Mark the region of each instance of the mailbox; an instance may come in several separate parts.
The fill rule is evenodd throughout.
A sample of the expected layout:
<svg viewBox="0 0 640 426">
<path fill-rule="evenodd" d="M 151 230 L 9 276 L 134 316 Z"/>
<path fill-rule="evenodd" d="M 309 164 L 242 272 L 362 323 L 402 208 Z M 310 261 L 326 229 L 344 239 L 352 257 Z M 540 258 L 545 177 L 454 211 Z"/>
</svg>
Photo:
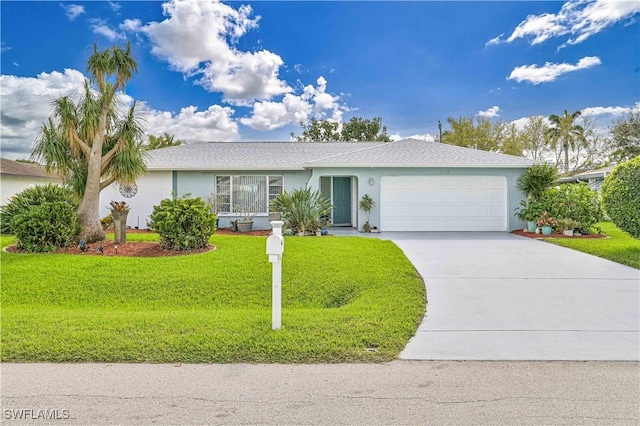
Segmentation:
<svg viewBox="0 0 640 426">
<path fill-rule="evenodd" d="M 266 252 L 269 256 L 269 261 L 273 263 L 281 260 L 281 257 L 284 251 L 284 238 L 282 235 L 274 234 L 267 238 Z"/>
</svg>

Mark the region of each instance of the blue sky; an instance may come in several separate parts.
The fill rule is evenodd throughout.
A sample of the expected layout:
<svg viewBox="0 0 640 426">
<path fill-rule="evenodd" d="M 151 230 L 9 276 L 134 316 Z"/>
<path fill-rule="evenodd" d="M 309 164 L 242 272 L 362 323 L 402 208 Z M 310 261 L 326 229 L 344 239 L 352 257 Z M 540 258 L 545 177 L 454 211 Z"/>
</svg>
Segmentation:
<svg viewBox="0 0 640 426">
<path fill-rule="evenodd" d="M 141 100 L 149 134 L 171 133 L 188 142 L 222 140 L 226 141 L 289 140 L 290 131 L 299 132 L 298 122 L 315 116 L 345 121 L 352 116 L 381 117 L 393 137 L 436 134 L 439 119 L 447 129 L 446 117 L 484 116 L 497 120 L 521 122 L 524 117 L 580 110 L 603 128 L 630 108 L 640 108 L 640 5 L 637 1 L 501 2 L 219 2 L 200 0 L 163 1 L 61 2 L 1 1 L 1 105 L 2 157 L 26 159 L 41 124 L 51 113 L 50 100 L 79 86 L 94 42 L 101 48 L 130 41 L 140 70 L 128 87 L 126 101 Z"/>
</svg>

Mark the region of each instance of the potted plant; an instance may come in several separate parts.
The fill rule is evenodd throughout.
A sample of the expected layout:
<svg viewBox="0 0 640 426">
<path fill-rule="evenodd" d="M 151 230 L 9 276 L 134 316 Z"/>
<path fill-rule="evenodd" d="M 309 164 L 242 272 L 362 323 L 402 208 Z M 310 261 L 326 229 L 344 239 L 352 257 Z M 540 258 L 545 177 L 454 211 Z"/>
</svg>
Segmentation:
<svg viewBox="0 0 640 426">
<path fill-rule="evenodd" d="M 557 221 L 551 217 L 552 216 L 545 210 L 540 218 L 537 222 L 538 227 L 540 227 L 543 235 L 549 235 L 552 233 L 553 227 L 557 226 Z"/>
<path fill-rule="evenodd" d="M 537 220 L 541 217 L 543 210 L 539 203 L 533 200 L 527 200 L 529 201 L 522 200 L 520 203 L 520 207 L 517 206 L 515 216 L 521 220 L 527 223 L 527 231 L 532 233 L 536 231 L 537 227 Z"/>
<path fill-rule="evenodd" d="M 565 218 L 561 219 L 557 219 L 557 225 L 559 230 L 562 230 L 563 234 L 563 235 L 570 236 L 574 236 L 574 230 L 580 226 L 579 222 L 576 221 L 571 219 Z"/>
<path fill-rule="evenodd" d="M 126 243 L 126 226 L 127 218 L 129 211 L 129 207 L 125 201 L 111 201 L 110 203 L 111 211 L 111 215 L 113 219 L 114 227 L 114 243 Z"/>
<path fill-rule="evenodd" d="M 371 232 L 371 226 L 369 222 L 370 218 L 370 214 L 372 210 L 375 206 L 375 202 L 368 194 L 364 194 L 359 203 L 360 210 L 364 211 L 366 215 L 366 221 L 362 227 L 363 232 Z"/>
<path fill-rule="evenodd" d="M 240 216 L 237 220 L 237 225 L 238 231 L 243 232 L 248 232 L 252 230 L 253 220 L 256 214 L 253 210 L 255 209 L 248 207 L 238 207 L 234 209 Z"/>
</svg>

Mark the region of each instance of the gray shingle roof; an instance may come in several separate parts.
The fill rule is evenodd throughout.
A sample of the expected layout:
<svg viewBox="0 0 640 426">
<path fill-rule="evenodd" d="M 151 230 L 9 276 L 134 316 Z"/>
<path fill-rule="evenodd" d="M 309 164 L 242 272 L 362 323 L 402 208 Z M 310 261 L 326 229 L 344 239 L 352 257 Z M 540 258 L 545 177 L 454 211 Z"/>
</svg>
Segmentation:
<svg viewBox="0 0 640 426">
<path fill-rule="evenodd" d="M 43 166 L 36 164 L 20 162 L 2 158 L 0 158 L 0 174 L 7 175 L 42 178 L 50 178 L 55 179 L 59 177 L 54 174 L 50 174 L 46 172 Z"/>
<path fill-rule="evenodd" d="M 382 144 L 364 149 L 306 163 L 307 167 L 503 167 L 526 168 L 534 164 L 532 160 L 520 157 L 450 145 L 436 142 L 431 142 L 414 139 L 406 139 L 388 143 Z"/>
<path fill-rule="evenodd" d="M 532 165 L 533 161 L 525 158 L 413 139 L 407 139 L 389 143 L 375 142 L 341 143 L 334 142 L 320 143 L 285 142 L 222 142 L 200 143 L 171 147 L 150 151 L 146 162 L 149 170 L 299 170 L 316 167 L 505 167 L 526 168 Z"/>
<path fill-rule="evenodd" d="M 284 142 L 211 142 L 182 145 L 149 151 L 146 163 L 149 170 L 302 170 L 307 162 L 341 154 L 355 150 L 380 145 L 380 142 L 339 143 L 335 142 L 319 143 Z"/>
</svg>

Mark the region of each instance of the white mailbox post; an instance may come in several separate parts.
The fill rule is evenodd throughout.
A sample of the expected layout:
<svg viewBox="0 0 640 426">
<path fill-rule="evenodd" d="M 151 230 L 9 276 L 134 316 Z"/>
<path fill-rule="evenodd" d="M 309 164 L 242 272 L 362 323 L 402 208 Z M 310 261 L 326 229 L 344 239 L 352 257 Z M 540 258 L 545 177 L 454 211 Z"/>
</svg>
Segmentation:
<svg viewBox="0 0 640 426">
<path fill-rule="evenodd" d="M 281 284 L 282 278 L 282 257 L 284 250 L 284 239 L 282 235 L 282 228 L 285 222 L 279 221 L 270 221 L 274 232 L 267 238 L 266 252 L 272 265 L 272 329 L 277 330 L 281 328 L 282 324 L 281 318 L 282 292 Z"/>
</svg>

